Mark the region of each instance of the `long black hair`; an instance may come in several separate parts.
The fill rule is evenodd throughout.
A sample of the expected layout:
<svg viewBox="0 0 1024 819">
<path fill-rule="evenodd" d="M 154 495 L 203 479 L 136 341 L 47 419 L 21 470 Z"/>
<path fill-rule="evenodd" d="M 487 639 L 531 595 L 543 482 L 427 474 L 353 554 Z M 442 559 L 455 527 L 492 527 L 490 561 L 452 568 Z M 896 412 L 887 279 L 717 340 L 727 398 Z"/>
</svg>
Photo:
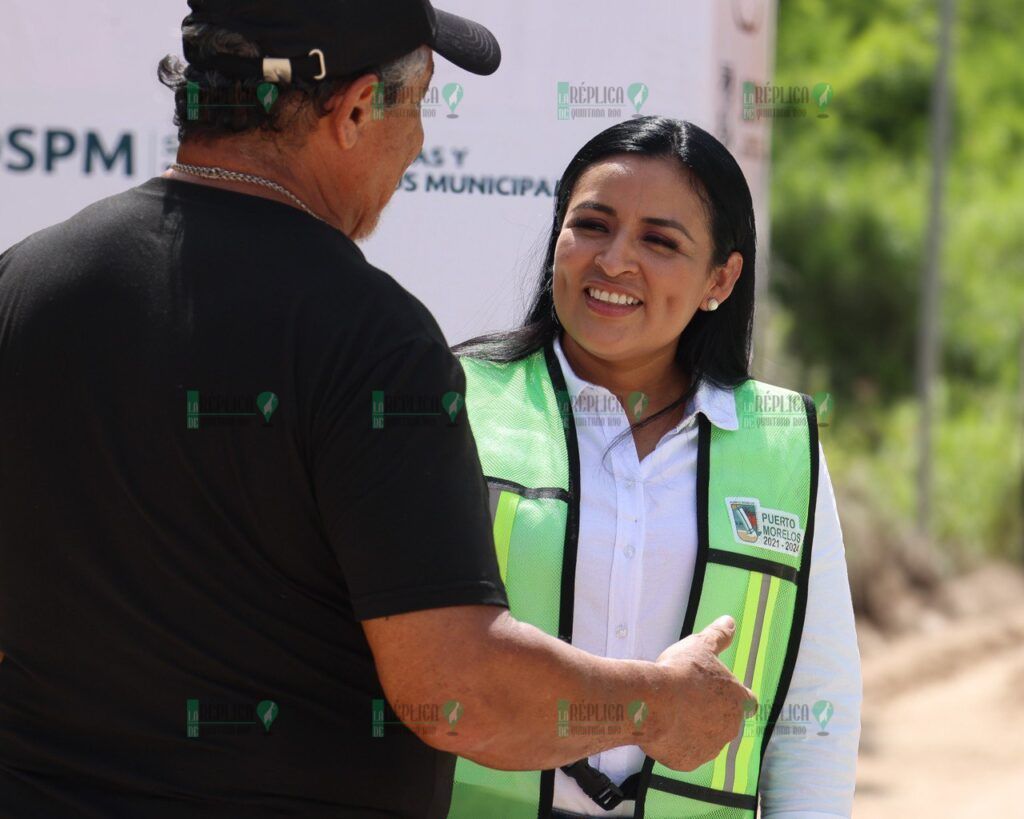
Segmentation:
<svg viewBox="0 0 1024 819">
<path fill-rule="evenodd" d="M 677 160 L 703 202 L 713 246 L 711 265 L 724 265 L 733 251 L 741 254 L 744 268 L 731 294 L 714 312 L 698 311 L 680 335 L 675 360 L 688 379 L 687 393 L 640 425 L 645 425 L 691 399 L 704 380 L 724 388 L 734 388 L 749 379 L 754 307 L 756 232 L 751 194 L 740 167 L 726 148 L 709 133 L 689 122 L 662 117 L 646 116 L 621 122 L 596 135 L 573 158 L 558 184 L 553 222 L 540 279 L 525 322 L 517 329 L 474 338 L 453 348 L 456 354 L 499 362 L 519 361 L 553 342 L 562 329 L 555 310 L 552 287 L 555 251 L 570 200 L 581 176 L 590 166 L 617 155 L 636 155 L 652 158 L 665 158 Z"/>
</svg>

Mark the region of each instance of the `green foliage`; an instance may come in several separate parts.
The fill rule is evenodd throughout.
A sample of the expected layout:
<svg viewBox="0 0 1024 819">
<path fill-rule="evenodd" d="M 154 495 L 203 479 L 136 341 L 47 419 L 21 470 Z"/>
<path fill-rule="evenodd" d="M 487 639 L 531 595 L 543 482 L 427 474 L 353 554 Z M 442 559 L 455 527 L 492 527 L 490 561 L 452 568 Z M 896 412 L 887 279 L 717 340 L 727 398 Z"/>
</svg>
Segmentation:
<svg viewBox="0 0 1024 819">
<path fill-rule="evenodd" d="M 827 389 L 836 395 L 839 419 L 829 454 L 838 471 L 869 466 L 879 483 L 878 503 L 913 520 L 916 458 L 914 383 L 920 288 L 930 179 L 929 111 L 937 57 L 938 3 L 922 0 L 780 0 L 776 86 L 809 86 L 827 80 L 836 92 L 825 120 L 814 117 L 774 120 L 773 156 L 771 294 L 787 312 L 787 348 L 811 373 L 827 372 Z M 937 405 L 935 534 L 963 554 L 1015 552 L 1022 536 L 1021 449 L 1024 445 L 1018 405 L 1019 353 L 1024 315 L 1024 165 L 1017 160 L 1024 152 L 1024 61 L 1020 58 L 1024 21 L 1018 0 L 961 0 L 957 4 L 952 70 L 953 126 L 943 230 L 942 350 L 943 400 Z"/>
</svg>

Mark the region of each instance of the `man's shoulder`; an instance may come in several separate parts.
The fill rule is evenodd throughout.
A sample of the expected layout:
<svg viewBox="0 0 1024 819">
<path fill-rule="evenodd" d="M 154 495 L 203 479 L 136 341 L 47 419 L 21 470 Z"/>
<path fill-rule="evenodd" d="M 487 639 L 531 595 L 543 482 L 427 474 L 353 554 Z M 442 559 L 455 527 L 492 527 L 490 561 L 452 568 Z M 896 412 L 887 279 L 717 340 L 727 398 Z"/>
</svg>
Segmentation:
<svg viewBox="0 0 1024 819">
<path fill-rule="evenodd" d="M 40 254 L 61 254 L 67 248 L 77 245 L 77 251 L 83 250 L 80 243 L 83 238 L 96 239 L 104 235 L 115 237 L 119 228 L 124 229 L 123 215 L 131 213 L 138 208 L 138 187 L 101 199 L 86 206 L 70 217 L 66 219 L 35 231 L 0 253 L 0 262 L 10 262 L 36 256 Z M 78 254 L 69 258 L 65 257 L 65 261 L 72 261 Z"/>
<path fill-rule="evenodd" d="M 428 342 L 448 347 L 447 342 L 435 318 L 423 303 L 389 273 L 361 258 L 358 263 L 341 268 L 327 264 L 313 274 L 311 295 L 316 305 L 316 312 L 328 323 L 335 326 L 344 325 L 357 328 L 373 346 L 399 347 L 410 341 Z"/>
</svg>

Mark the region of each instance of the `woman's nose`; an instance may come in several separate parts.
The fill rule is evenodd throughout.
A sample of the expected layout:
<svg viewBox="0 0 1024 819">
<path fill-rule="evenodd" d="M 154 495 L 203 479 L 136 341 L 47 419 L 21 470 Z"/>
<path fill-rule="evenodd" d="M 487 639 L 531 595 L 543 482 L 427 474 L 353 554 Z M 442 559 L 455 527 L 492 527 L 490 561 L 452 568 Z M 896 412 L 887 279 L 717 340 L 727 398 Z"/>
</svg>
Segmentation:
<svg viewBox="0 0 1024 819">
<path fill-rule="evenodd" d="M 610 242 L 602 251 L 595 256 L 595 262 L 602 272 L 611 277 L 638 271 L 638 264 L 632 250 L 632 245 L 627 236 L 621 234 L 611 238 Z"/>
</svg>

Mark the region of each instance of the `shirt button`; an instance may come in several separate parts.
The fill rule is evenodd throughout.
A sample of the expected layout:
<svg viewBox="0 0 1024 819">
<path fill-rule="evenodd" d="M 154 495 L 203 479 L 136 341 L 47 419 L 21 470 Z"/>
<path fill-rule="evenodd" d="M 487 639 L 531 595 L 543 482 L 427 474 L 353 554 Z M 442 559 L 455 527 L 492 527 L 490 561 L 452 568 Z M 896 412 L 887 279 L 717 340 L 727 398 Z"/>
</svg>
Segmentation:
<svg viewBox="0 0 1024 819">
<path fill-rule="evenodd" d="M 624 547 L 624 553 L 627 558 L 633 558 L 635 554 L 635 547 L 631 544 Z"/>
<path fill-rule="evenodd" d="M 623 639 L 628 635 L 628 628 L 624 625 L 619 625 L 616 630 L 616 635 L 618 638 Z"/>
<path fill-rule="evenodd" d="M 627 489 L 632 489 L 635 487 L 636 483 L 635 481 L 631 479 L 627 479 L 624 483 L 624 484 Z"/>
</svg>

